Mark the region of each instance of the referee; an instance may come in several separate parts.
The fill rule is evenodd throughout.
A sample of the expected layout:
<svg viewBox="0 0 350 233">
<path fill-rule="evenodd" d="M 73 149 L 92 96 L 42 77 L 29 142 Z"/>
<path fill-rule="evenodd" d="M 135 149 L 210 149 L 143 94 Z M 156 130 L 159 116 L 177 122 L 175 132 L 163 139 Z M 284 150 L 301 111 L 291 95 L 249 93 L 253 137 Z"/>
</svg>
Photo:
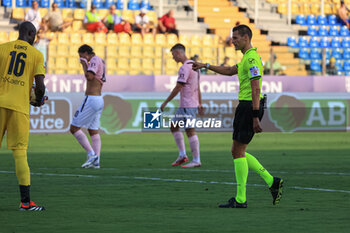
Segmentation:
<svg viewBox="0 0 350 233">
<path fill-rule="evenodd" d="M 236 50 L 240 50 L 243 54 L 241 62 L 234 66 L 230 67 L 216 66 L 195 62 L 193 64 L 193 69 L 196 70 L 204 67 L 220 74 L 230 76 L 238 74 L 239 82 L 240 86 L 239 91 L 239 103 L 235 112 L 233 136 L 232 155 L 234 159 L 234 165 L 237 188 L 236 196 L 230 199 L 227 203 L 219 205 L 220 208 L 247 208 L 246 193 L 246 185 L 248 174 L 248 169 L 251 169 L 260 175 L 268 185 L 272 195 L 274 205 L 279 203 L 282 193 L 283 179 L 271 176 L 268 171 L 264 168 L 254 156 L 246 152 L 246 147 L 252 139 L 255 133 L 260 133 L 262 130 L 260 122 L 263 116 L 264 110 L 265 98 L 262 97 L 261 90 L 263 67 L 261 59 L 255 48 L 253 48 L 251 43 L 252 35 L 251 29 L 245 25 L 238 25 L 232 29 L 232 41 Z"/>
</svg>

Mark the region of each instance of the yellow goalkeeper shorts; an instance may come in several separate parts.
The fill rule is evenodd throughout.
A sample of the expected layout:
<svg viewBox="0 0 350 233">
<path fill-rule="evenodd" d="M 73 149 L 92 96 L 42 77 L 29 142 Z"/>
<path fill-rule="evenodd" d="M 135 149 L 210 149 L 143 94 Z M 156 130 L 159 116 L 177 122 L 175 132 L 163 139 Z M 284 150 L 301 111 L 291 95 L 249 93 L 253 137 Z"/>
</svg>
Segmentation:
<svg viewBox="0 0 350 233">
<path fill-rule="evenodd" d="M 7 132 L 7 149 L 21 149 L 26 150 L 28 146 L 29 130 L 29 115 L 12 110 L 0 107 L 0 148 L 1 144 L 5 132 Z"/>
</svg>

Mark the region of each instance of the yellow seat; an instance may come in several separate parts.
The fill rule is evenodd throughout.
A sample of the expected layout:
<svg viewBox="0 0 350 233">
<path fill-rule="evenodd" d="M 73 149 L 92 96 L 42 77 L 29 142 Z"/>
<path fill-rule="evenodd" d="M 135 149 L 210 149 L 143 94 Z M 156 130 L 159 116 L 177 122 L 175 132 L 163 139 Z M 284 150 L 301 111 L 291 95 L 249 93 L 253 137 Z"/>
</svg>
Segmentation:
<svg viewBox="0 0 350 233">
<path fill-rule="evenodd" d="M 9 41 L 13 41 L 17 40 L 19 35 L 18 31 L 11 31 L 9 34 Z"/>
<path fill-rule="evenodd" d="M 148 57 L 153 58 L 154 56 L 154 51 L 153 47 L 149 46 L 145 46 L 144 48 L 143 46 L 143 51 L 142 56 L 147 58 Z"/>
<path fill-rule="evenodd" d="M 149 33 L 148 33 L 144 35 L 143 41 L 144 45 L 148 45 L 150 46 L 154 45 L 154 38 L 153 34 Z"/>
<path fill-rule="evenodd" d="M 108 58 L 112 57 L 110 58 L 117 58 L 118 56 L 117 50 L 117 46 L 113 45 L 108 45 L 106 51 L 107 52 L 106 57 Z"/>
<path fill-rule="evenodd" d="M 215 57 L 215 55 L 213 49 L 214 48 L 208 47 L 203 47 L 202 56 L 204 59 L 213 59 L 211 58 Z"/>
<path fill-rule="evenodd" d="M 117 74 L 127 74 L 129 71 L 129 63 L 128 58 L 118 58 L 117 65 Z"/>
<path fill-rule="evenodd" d="M 201 47 L 202 45 L 201 38 L 197 35 L 195 35 L 191 37 L 191 47 Z"/>
<path fill-rule="evenodd" d="M 132 34 L 131 38 L 131 42 L 132 46 L 142 46 L 143 42 L 141 35 L 142 34 L 137 33 L 133 33 L 135 34 Z"/>
<path fill-rule="evenodd" d="M 116 33 L 110 33 L 108 34 L 107 35 L 107 44 L 110 45 L 118 45 L 118 37 Z"/>
<path fill-rule="evenodd" d="M 69 55 L 68 45 L 59 45 L 57 48 L 57 56 L 62 57 L 68 57 Z"/>
<path fill-rule="evenodd" d="M 195 55 L 198 55 L 200 59 L 201 57 L 202 59 L 202 56 L 201 49 L 197 47 L 194 47 L 190 48 L 190 53 L 191 57 Z"/>
<path fill-rule="evenodd" d="M 70 8 L 65 8 L 63 9 L 62 10 L 62 18 L 65 19 L 69 19 L 69 20 L 73 19 L 73 10 Z"/>
<path fill-rule="evenodd" d="M 6 32 L 0 32 L 0 44 L 8 42 L 9 38 L 8 37 L 8 33 Z"/>
<path fill-rule="evenodd" d="M 226 47 L 225 50 L 225 56 L 229 57 L 230 58 L 236 58 L 236 52 L 234 48 L 235 47 Z"/>
<path fill-rule="evenodd" d="M 143 58 L 142 61 L 142 69 L 143 73 L 148 74 L 152 74 L 153 70 L 154 70 L 153 59 L 149 58 Z M 147 72 L 147 71 L 151 71 L 152 72 Z"/>
<path fill-rule="evenodd" d="M 95 54 L 101 58 L 104 59 L 106 58 L 105 53 L 105 46 L 101 46 L 101 45 L 99 46 L 95 46 L 93 50 L 94 50 Z"/>
<path fill-rule="evenodd" d="M 85 44 L 92 46 L 94 45 L 94 34 L 92 33 L 86 33 L 82 35 L 82 43 Z"/>
<path fill-rule="evenodd" d="M 166 70 L 177 70 L 177 63 L 172 59 L 168 59 L 166 60 L 166 64 L 165 66 Z"/>
<path fill-rule="evenodd" d="M 130 67 L 129 74 L 134 75 L 135 75 L 139 74 L 142 68 L 141 65 L 141 60 L 138 58 L 132 58 L 130 61 Z"/>
<path fill-rule="evenodd" d="M 48 13 L 48 8 L 40 8 L 38 9 L 42 18 Z"/>
<path fill-rule="evenodd" d="M 161 70 L 163 65 L 163 63 L 162 59 L 158 58 L 157 58 L 155 59 L 154 60 L 154 69 L 157 70 Z"/>
<path fill-rule="evenodd" d="M 73 21 L 72 27 L 73 31 L 78 31 L 82 29 L 83 29 L 83 25 L 82 21 Z"/>
<path fill-rule="evenodd" d="M 49 44 L 48 49 L 48 57 L 52 57 L 50 56 L 54 57 L 57 56 L 57 50 L 56 45 L 53 45 Z"/>
<path fill-rule="evenodd" d="M 155 57 L 157 57 L 161 58 L 162 54 L 162 52 L 163 48 L 161 47 L 156 46 L 155 48 L 154 46 Z"/>
<path fill-rule="evenodd" d="M 94 39 L 96 45 L 106 45 L 106 34 L 104 33 L 95 33 L 94 35 L 95 39 L 94 37 L 95 41 Z"/>
<path fill-rule="evenodd" d="M 120 46 L 118 50 L 118 57 L 130 57 L 130 53 L 129 48 L 128 46 Z"/>
<path fill-rule="evenodd" d="M 70 44 L 80 44 L 78 45 L 82 44 L 81 38 L 81 34 L 79 33 L 71 33 L 70 36 Z"/>
<path fill-rule="evenodd" d="M 299 13 L 304 14 L 306 15 L 311 14 L 310 10 L 309 3 L 303 3 L 302 5 L 301 3 L 300 10 L 301 12 Z"/>
<path fill-rule="evenodd" d="M 157 34 L 155 38 L 155 42 L 156 46 L 166 47 L 167 46 L 166 39 L 164 34 Z"/>
<path fill-rule="evenodd" d="M 333 12 L 331 6 L 328 4 L 324 4 L 324 14 L 327 15 L 334 13 Z"/>
<path fill-rule="evenodd" d="M 81 65 L 78 57 L 69 57 L 68 60 L 68 69 L 71 70 L 75 70 L 75 72 L 76 74 L 78 70 L 81 69 Z"/>
<path fill-rule="evenodd" d="M 107 9 L 99 9 L 98 12 L 98 14 L 101 20 L 102 20 L 109 14 L 109 10 Z"/>
<path fill-rule="evenodd" d="M 65 44 L 63 45 L 69 44 L 69 40 L 68 35 L 67 33 L 58 33 L 57 38 L 57 43 L 60 45 Z"/>
<path fill-rule="evenodd" d="M 140 58 L 142 57 L 142 51 L 140 46 L 133 46 L 131 47 L 131 51 L 130 53 L 131 57 L 135 57 Z"/>
<path fill-rule="evenodd" d="M 25 14 L 23 8 L 14 8 L 12 12 L 12 18 L 18 20 L 23 21 L 24 19 Z"/>
<path fill-rule="evenodd" d="M 317 15 L 321 14 L 320 13 L 320 4 L 316 4 L 315 3 L 311 4 L 311 9 L 310 9 L 312 14 Z"/>
<path fill-rule="evenodd" d="M 151 10 L 146 13 L 146 14 L 148 17 L 150 22 L 153 22 L 153 24 L 157 25 L 158 21 L 158 19 L 157 15 L 155 11 L 151 11 Z"/>
<path fill-rule="evenodd" d="M 300 14 L 300 12 L 299 5 L 296 3 L 292 3 L 291 7 L 292 5 L 291 13 L 294 14 Z M 285 14 L 288 14 L 288 10 L 287 13 Z"/>
<path fill-rule="evenodd" d="M 126 33 L 119 33 L 118 38 L 119 36 L 119 44 L 122 45 L 131 45 L 130 36 Z"/>
<path fill-rule="evenodd" d="M 55 69 L 59 70 L 63 70 L 67 69 L 67 62 L 66 58 L 62 57 L 58 57 L 54 60 L 56 60 L 55 65 Z"/>
<path fill-rule="evenodd" d="M 189 44 L 189 40 L 188 36 L 184 35 L 180 35 L 179 38 L 179 43 L 180 43 L 187 47 Z"/>
<path fill-rule="evenodd" d="M 278 13 L 283 14 L 287 14 L 288 12 L 288 7 L 286 3 L 280 3 L 278 6 L 277 11 L 278 9 Z"/>
<path fill-rule="evenodd" d="M 46 72 L 49 74 L 53 73 L 53 69 L 54 71 L 56 67 L 55 66 L 55 60 L 54 58 L 49 56 L 48 59 L 47 63 Z"/>
<path fill-rule="evenodd" d="M 73 56 L 78 56 L 78 50 L 81 45 L 82 44 L 77 45 L 79 44 L 71 44 L 69 48 L 69 56 L 75 57 Z"/>
<path fill-rule="evenodd" d="M 203 44 L 203 48 L 206 47 L 216 47 L 216 45 L 214 43 L 211 35 L 204 35 L 202 39 L 203 39 L 202 44 Z"/>
<path fill-rule="evenodd" d="M 83 9 L 75 9 L 74 11 L 74 15 L 73 13 L 74 20 L 84 20 L 85 16 L 85 10 Z"/>
<path fill-rule="evenodd" d="M 116 73 L 117 67 L 117 63 L 115 58 L 108 58 L 106 64 L 106 66 L 107 74 L 112 75 Z"/>
<path fill-rule="evenodd" d="M 178 43 L 178 36 L 177 38 L 176 34 L 168 34 L 167 37 L 167 46 L 170 47 L 171 47 Z"/>
<path fill-rule="evenodd" d="M 122 13 L 122 18 L 127 21 L 133 24 L 134 22 L 134 15 L 132 10 L 123 10 Z"/>
</svg>

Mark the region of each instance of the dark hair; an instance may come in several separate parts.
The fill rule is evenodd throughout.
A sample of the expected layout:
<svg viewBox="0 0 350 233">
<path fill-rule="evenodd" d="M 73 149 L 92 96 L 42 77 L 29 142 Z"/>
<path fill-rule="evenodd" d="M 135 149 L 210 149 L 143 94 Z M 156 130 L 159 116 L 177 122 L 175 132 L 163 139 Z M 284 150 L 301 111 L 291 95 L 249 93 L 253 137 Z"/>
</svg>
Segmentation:
<svg viewBox="0 0 350 233">
<path fill-rule="evenodd" d="M 248 36 L 251 41 L 252 37 L 252 32 L 250 28 L 246 25 L 239 25 L 235 27 L 231 30 L 233 31 L 231 32 L 238 31 L 238 32 L 240 36 L 248 35 Z"/>
<path fill-rule="evenodd" d="M 78 53 L 83 53 L 87 52 L 89 54 L 95 54 L 93 50 L 93 48 L 86 44 L 85 44 L 81 46 L 80 46 L 78 50 Z"/>
<path fill-rule="evenodd" d="M 184 45 L 180 43 L 178 43 L 172 47 L 171 50 L 172 51 L 177 50 L 181 50 L 185 52 L 186 50 Z"/>
</svg>

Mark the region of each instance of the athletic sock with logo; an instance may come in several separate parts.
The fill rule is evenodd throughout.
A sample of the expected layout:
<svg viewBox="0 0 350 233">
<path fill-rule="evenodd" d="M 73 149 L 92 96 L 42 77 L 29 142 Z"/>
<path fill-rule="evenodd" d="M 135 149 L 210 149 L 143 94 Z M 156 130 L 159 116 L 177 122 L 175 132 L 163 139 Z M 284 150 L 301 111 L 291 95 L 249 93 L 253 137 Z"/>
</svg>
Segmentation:
<svg viewBox="0 0 350 233">
<path fill-rule="evenodd" d="M 240 157 L 242 158 L 238 158 L 234 159 L 234 165 L 236 181 L 237 185 L 237 189 L 236 198 L 235 198 L 238 203 L 242 203 L 246 202 L 246 186 L 248 174 L 248 166 L 247 159 L 244 157 Z"/>
<path fill-rule="evenodd" d="M 253 170 L 254 171 L 262 177 L 269 187 L 271 187 L 273 183 L 273 177 L 259 162 L 254 156 L 246 152 L 245 154 L 247 161 L 249 169 Z"/>
<path fill-rule="evenodd" d="M 182 157 L 186 156 L 186 152 L 185 148 L 184 137 L 182 133 L 183 132 L 177 131 L 173 132 L 172 133 L 174 138 L 179 151 L 179 156 Z"/>
<path fill-rule="evenodd" d="M 200 157 L 199 142 L 198 137 L 199 136 L 196 135 L 192 136 L 188 138 L 192 154 L 193 158 L 193 161 L 197 163 L 200 163 Z"/>
</svg>

